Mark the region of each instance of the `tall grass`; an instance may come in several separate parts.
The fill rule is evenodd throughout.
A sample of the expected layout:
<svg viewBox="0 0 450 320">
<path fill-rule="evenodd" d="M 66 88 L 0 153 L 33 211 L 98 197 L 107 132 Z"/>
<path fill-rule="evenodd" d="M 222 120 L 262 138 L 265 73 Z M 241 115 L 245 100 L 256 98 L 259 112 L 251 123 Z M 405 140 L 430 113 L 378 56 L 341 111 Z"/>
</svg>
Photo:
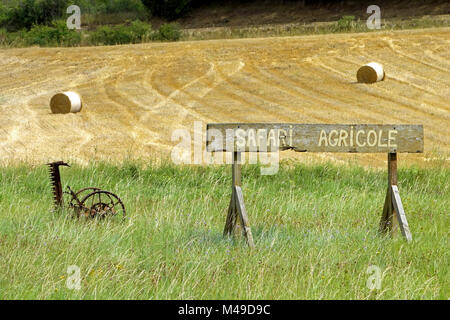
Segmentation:
<svg viewBox="0 0 450 320">
<path fill-rule="evenodd" d="M 169 164 L 144 167 L 137 163 L 129 163 L 119 166 L 97 162 L 88 168 L 76 166 L 62 169 L 63 186 L 69 184 L 75 189 L 87 186 L 98 186 L 118 194 L 126 204 L 128 217 L 124 222 L 117 220 L 89 221 L 70 218 L 68 212 L 53 212 L 47 168 L 26 166 L 4 167 L 0 169 L 0 294 L 3 299 L 105 299 L 304 299 L 447 299 L 449 295 L 448 259 L 450 254 L 448 240 L 450 197 L 449 185 L 450 173 L 449 168 L 399 168 L 399 188 L 413 236 L 413 243 L 407 243 L 400 237 L 392 238 L 380 236 L 377 231 L 386 189 L 386 173 L 355 167 L 334 166 L 329 164 L 313 166 L 283 163 L 277 176 L 260 176 L 258 166 L 245 165 L 243 169 L 243 191 L 257 249 L 249 250 L 243 241 L 223 238 L 222 233 L 230 194 L 231 174 L 228 166 L 194 167 L 180 167 Z M 371 265 L 379 266 L 383 276 L 381 289 L 370 291 L 366 285 L 369 275 L 366 268 Z M 67 289 L 67 267 L 75 265 L 81 268 L 81 291 Z"/>
<path fill-rule="evenodd" d="M 0 28 L 0 47 L 24 47 L 32 45 L 50 46 L 90 46 L 124 44 L 157 41 L 179 41 L 225 39 L 293 36 L 338 33 L 371 32 L 380 30 L 372 30 L 368 29 L 365 21 L 357 20 L 352 16 L 345 16 L 335 22 L 323 22 L 307 24 L 296 24 L 272 25 L 249 27 L 228 27 L 189 29 L 184 29 L 177 23 L 164 23 L 156 30 L 152 30 L 151 24 L 144 21 L 139 20 L 133 12 L 121 12 L 123 13 L 95 14 L 86 14 L 85 21 L 90 27 L 96 27 L 91 30 L 86 28 L 80 31 L 68 30 L 60 30 L 64 26 L 61 21 L 55 21 L 48 26 L 33 26 L 29 32 L 25 29 L 14 32 L 9 32 L 4 28 Z M 417 19 L 401 20 L 400 19 L 384 20 L 381 31 L 388 31 L 440 27 L 447 27 L 450 22 L 448 16 L 430 17 Z M 62 41 L 57 37 L 64 33 L 63 39 L 69 39 Z M 145 29 L 142 33 L 136 33 L 137 29 L 141 31 Z"/>
<path fill-rule="evenodd" d="M 380 30 L 376 29 L 371 30 L 367 26 L 365 20 L 356 19 L 352 16 L 345 16 L 334 22 L 318 22 L 307 24 L 297 23 L 273 25 L 242 27 L 223 27 L 209 28 L 189 29 L 183 30 L 183 35 L 182 40 L 202 40 L 225 39 L 251 38 L 268 37 L 275 37 L 328 34 L 341 33 L 372 32 L 415 29 L 441 27 L 447 27 L 450 22 L 450 18 L 446 16 L 415 18 L 406 20 L 396 19 L 383 19 L 382 25 Z"/>
</svg>

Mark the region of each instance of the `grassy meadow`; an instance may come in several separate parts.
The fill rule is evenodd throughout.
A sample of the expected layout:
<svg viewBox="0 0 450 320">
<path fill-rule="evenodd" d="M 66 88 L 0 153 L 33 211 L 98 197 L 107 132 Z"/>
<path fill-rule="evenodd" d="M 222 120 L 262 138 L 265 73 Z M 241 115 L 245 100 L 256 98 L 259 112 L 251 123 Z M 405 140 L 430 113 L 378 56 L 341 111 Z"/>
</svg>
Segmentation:
<svg viewBox="0 0 450 320">
<path fill-rule="evenodd" d="M 258 165 L 243 165 L 243 189 L 256 249 L 250 250 L 243 241 L 223 238 L 222 234 L 231 190 L 230 166 L 178 166 L 166 164 L 145 167 L 137 163 L 129 163 L 119 166 L 103 163 L 94 163 L 88 167 L 62 168 L 62 183 L 77 189 L 88 186 L 98 186 L 119 194 L 127 208 L 127 219 L 89 220 L 71 218 L 67 212 L 53 212 L 51 191 L 46 166 L 34 167 L 26 165 L 0 167 L 0 299 L 449 299 L 449 246 L 450 170 L 442 163 L 436 163 L 428 168 L 399 167 L 399 187 L 413 238 L 408 244 L 399 236 L 392 238 L 378 235 L 378 226 L 385 196 L 386 172 L 359 167 L 328 164 L 308 165 L 282 161 L 279 173 L 273 176 L 261 176 Z M 67 289 L 67 267 L 77 265 L 81 271 L 81 290 Z M 382 274 L 381 289 L 369 290 L 367 268 L 372 265 L 378 266 Z"/>
</svg>

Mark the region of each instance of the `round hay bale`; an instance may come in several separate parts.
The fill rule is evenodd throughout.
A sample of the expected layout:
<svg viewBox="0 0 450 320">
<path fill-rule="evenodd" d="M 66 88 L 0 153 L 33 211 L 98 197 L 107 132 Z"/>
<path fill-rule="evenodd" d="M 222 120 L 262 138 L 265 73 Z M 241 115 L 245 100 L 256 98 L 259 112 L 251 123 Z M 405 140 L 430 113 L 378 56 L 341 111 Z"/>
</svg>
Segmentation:
<svg viewBox="0 0 450 320">
<path fill-rule="evenodd" d="M 69 92 L 64 92 L 56 94 L 52 97 L 50 102 L 50 106 L 52 113 L 56 114 L 75 113 L 80 112 L 82 108 L 82 102 L 81 98 L 77 93 L 68 91 Z"/>
<path fill-rule="evenodd" d="M 358 82 L 363 83 L 374 83 L 379 81 L 383 81 L 385 78 L 385 73 L 382 65 L 378 63 L 374 62 L 371 62 L 361 67 L 357 72 L 357 78 Z"/>
</svg>

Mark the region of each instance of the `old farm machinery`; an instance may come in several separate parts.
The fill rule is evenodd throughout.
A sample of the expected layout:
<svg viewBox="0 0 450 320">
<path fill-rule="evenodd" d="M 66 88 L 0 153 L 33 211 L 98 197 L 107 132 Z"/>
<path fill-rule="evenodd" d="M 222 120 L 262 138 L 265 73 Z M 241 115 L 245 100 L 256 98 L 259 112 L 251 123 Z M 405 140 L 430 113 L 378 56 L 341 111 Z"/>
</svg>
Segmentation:
<svg viewBox="0 0 450 320">
<path fill-rule="evenodd" d="M 50 173 L 50 177 L 54 199 L 55 207 L 60 208 L 64 207 L 63 195 L 67 194 L 71 197 L 67 204 L 67 207 L 72 210 L 77 217 L 100 218 L 104 218 L 108 216 L 117 216 L 123 218 L 125 217 L 126 213 L 125 207 L 121 199 L 114 193 L 94 187 L 88 187 L 74 192 L 69 185 L 67 187 L 67 191 L 62 191 L 61 177 L 59 167 L 64 166 L 70 167 L 68 164 L 62 161 L 48 163 Z"/>
</svg>

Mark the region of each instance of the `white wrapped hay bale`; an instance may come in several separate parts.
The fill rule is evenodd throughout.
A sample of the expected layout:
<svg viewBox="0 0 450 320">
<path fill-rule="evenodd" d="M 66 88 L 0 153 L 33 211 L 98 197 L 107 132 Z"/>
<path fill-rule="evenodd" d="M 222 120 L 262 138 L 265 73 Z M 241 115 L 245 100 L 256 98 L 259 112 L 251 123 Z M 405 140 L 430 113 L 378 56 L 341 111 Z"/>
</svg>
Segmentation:
<svg viewBox="0 0 450 320">
<path fill-rule="evenodd" d="M 50 106 L 52 113 L 58 114 L 63 113 L 76 113 L 81 111 L 82 107 L 82 102 L 81 98 L 77 93 L 68 91 L 69 92 L 64 92 L 56 94 L 52 97 L 50 102 Z"/>
<path fill-rule="evenodd" d="M 358 82 L 363 83 L 374 83 L 379 81 L 383 81 L 385 78 L 385 72 L 382 65 L 378 63 L 374 62 L 371 62 L 361 67 L 357 72 L 357 78 Z"/>
</svg>

